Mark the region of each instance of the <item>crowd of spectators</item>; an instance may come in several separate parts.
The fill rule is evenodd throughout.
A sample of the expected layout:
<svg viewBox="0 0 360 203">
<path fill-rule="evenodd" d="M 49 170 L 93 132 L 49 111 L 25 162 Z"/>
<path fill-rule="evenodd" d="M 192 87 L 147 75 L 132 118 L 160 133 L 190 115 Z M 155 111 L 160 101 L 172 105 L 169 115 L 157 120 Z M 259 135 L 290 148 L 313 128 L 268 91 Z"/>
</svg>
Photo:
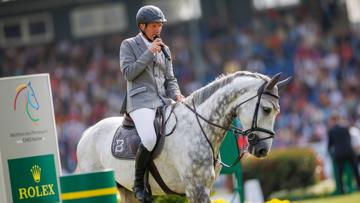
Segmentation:
<svg viewBox="0 0 360 203">
<path fill-rule="evenodd" d="M 213 17 L 200 25 L 200 41 L 204 67 L 206 71 L 202 81 L 196 80 L 194 61 L 192 55 L 190 35 L 185 23 L 166 27 L 162 38 L 171 48 L 175 74 L 185 95 L 214 79 L 218 74 L 240 70 L 249 70 L 271 75 L 280 72 L 293 78 L 290 86 L 281 96 L 281 114 L 277 117 L 276 128 L 278 135 L 274 142 L 275 147 L 302 146 L 312 142 L 322 142 L 326 139 L 327 121 L 332 109 L 336 109 L 354 125 L 360 127 L 360 83 L 360 35 L 346 26 L 328 25 L 324 20 L 302 10 L 283 12 L 273 10 L 257 14 L 247 23 L 236 23 Z M 6 48 L 0 49 L 0 77 L 38 73 L 50 73 L 55 114 L 62 165 L 64 172 L 72 172 L 76 166 L 76 147 L 82 133 L 87 127 L 105 117 L 118 116 L 126 86 L 119 67 L 118 54 L 121 41 L 131 34 L 121 33 L 81 40 L 64 40 L 51 43 L 31 46 Z"/>
</svg>

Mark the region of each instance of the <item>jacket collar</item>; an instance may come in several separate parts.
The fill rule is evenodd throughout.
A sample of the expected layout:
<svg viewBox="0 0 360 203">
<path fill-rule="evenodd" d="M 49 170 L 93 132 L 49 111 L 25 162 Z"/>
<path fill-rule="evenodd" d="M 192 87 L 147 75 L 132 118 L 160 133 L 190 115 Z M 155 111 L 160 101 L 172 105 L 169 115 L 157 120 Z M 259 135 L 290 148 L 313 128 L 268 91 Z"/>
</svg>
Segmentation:
<svg viewBox="0 0 360 203">
<path fill-rule="evenodd" d="M 145 43 L 142 38 L 142 37 L 140 32 L 135 38 L 136 43 L 140 49 L 144 52 L 148 49 Z"/>
</svg>

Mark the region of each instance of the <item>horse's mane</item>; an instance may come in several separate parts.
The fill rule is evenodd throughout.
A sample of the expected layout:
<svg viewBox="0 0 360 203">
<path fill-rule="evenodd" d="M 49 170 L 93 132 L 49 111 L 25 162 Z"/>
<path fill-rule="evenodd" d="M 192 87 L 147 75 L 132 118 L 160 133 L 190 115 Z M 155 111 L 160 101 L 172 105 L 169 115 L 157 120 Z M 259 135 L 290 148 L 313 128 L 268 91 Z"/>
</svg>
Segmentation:
<svg viewBox="0 0 360 203">
<path fill-rule="evenodd" d="M 192 98 L 196 103 L 201 104 L 219 89 L 224 86 L 232 82 L 236 78 L 245 76 L 250 77 L 262 79 L 266 81 L 270 81 L 270 78 L 266 76 L 259 73 L 253 73 L 246 71 L 240 71 L 230 74 L 223 74 L 219 76 L 213 81 L 205 86 L 195 91 L 191 94 L 190 94 L 188 98 Z"/>
</svg>

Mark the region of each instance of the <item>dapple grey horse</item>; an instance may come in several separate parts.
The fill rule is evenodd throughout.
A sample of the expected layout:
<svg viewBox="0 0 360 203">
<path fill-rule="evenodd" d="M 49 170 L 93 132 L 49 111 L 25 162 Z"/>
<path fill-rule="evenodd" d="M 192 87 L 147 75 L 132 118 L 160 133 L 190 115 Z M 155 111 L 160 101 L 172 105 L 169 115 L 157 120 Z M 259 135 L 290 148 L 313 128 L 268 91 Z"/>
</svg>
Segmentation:
<svg viewBox="0 0 360 203">
<path fill-rule="evenodd" d="M 166 112 L 166 117 L 170 116 L 164 131 L 169 132 L 176 126 L 172 134 L 166 137 L 162 152 L 154 161 L 162 178 L 168 187 L 175 192 L 185 194 L 191 203 L 210 203 L 210 191 L 216 178 L 219 174 L 221 166 L 218 162 L 219 148 L 228 129 L 239 130 L 230 125 L 235 116 L 241 121 L 244 135 L 248 136 L 249 143 L 248 152 L 257 157 L 263 157 L 267 155 L 271 147 L 274 134 L 273 130 L 276 115 L 280 112 L 278 91 L 286 85 L 287 79 L 279 82 L 280 74 L 270 78 L 262 74 L 240 71 L 232 74 L 221 76 L 214 81 L 194 92 L 182 102 L 176 104 L 171 114 L 169 107 Z M 114 133 L 121 124 L 124 117 L 110 117 L 100 121 L 85 131 L 78 145 L 77 151 L 78 165 L 78 171 L 86 172 L 110 168 L 115 170 L 116 181 L 125 188 L 120 191 L 122 202 L 137 202 L 133 197 L 131 190 L 134 180 L 134 160 L 120 160 L 113 157 L 110 150 Z M 164 195 L 163 191 L 150 175 L 149 181 L 154 195 Z"/>
</svg>

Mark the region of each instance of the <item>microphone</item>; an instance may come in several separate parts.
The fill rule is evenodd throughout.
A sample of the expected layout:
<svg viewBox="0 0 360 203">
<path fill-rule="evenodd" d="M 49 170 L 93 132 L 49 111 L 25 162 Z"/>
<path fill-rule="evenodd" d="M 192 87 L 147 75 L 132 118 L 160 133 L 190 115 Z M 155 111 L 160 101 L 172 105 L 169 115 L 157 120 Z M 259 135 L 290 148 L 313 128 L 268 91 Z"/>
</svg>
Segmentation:
<svg viewBox="0 0 360 203">
<path fill-rule="evenodd" d="M 163 45 L 161 45 L 161 50 L 163 53 L 166 59 L 168 59 L 170 62 L 171 59 L 169 55 L 165 49 Z M 160 37 L 156 35 L 155 37 L 154 35 L 154 40 L 158 38 L 160 38 Z"/>
</svg>

